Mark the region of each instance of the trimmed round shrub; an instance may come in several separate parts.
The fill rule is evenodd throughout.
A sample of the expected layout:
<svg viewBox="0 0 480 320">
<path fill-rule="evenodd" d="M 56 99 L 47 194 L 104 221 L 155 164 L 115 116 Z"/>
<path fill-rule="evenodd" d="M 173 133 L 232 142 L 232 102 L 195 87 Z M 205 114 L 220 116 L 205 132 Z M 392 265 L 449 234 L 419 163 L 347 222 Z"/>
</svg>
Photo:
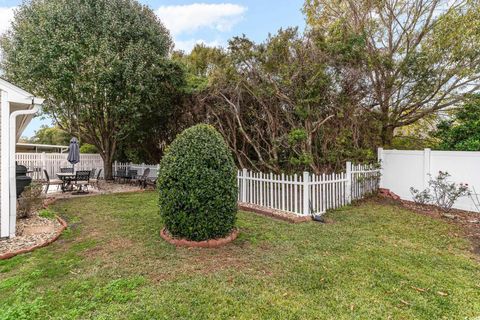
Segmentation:
<svg viewBox="0 0 480 320">
<path fill-rule="evenodd" d="M 200 241 L 225 237 L 232 232 L 236 221 L 237 205 L 237 170 L 230 152 L 221 135 L 210 125 L 201 124 L 190 128 L 179 134 L 167 150 L 160 164 L 158 184 L 160 213 L 164 222 L 165 226 L 172 236 L 195 241 Z"/>
</svg>

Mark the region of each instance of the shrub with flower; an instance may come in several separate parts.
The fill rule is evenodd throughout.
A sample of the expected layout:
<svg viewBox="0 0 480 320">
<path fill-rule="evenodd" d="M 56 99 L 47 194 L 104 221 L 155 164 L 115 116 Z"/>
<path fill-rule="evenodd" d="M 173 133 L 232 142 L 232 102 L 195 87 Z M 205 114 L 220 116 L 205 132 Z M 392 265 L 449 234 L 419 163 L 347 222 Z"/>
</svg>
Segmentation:
<svg viewBox="0 0 480 320">
<path fill-rule="evenodd" d="M 462 197 L 471 195 L 469 187 L 467 183 L 455 183 L 448 180 L 451 176 L 448 172 L 439 171 L 439 174 L 434 178 L 430 178 L 429 183 L 429 188 L 421 191 L 412 187 L 410 189 L 415 203 L 422 204 L 432 204 L 438 206 L 445 212 L 449 212 L 457 200 Z"/>
</svg>

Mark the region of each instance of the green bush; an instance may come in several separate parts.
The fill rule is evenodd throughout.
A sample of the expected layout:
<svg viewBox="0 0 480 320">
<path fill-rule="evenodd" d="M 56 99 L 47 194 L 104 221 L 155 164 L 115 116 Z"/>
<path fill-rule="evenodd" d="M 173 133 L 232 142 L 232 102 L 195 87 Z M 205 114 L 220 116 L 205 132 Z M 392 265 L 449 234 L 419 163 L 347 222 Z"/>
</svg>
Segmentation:
<svg viewBox="0 0 480 320">
<path fill-rule="evenodd" d="M 237 207 L 237 171 L 231 154 L 222 137 L 212 126 L 201 124 L 190 128 L 179 134 L 167 150 L 160 164 L 158 183 L 160 213 L 167 229 L 175 237 L 198 241 L 223 237 L 229 234 L 235 226 Z"/>
</svg>

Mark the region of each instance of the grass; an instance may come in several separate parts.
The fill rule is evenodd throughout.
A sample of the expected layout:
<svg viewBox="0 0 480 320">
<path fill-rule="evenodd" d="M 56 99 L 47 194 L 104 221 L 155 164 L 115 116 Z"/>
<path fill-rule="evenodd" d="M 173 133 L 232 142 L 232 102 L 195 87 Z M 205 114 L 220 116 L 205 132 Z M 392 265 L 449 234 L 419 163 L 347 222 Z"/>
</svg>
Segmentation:
<svg viewBox="0 0 480 320">
<path fill-rule="evenodd" d="M 314 223 L 294 225 L 243 212 L 239 213 L 238 225 L 242 234 L 234 243 L 220 249 L 196 249 L 176 248 L 164 242 L 159 235 L 161 223 L 157 210 L 155 192 L 81 198 L 59 202 L 50 209 L 66 218 L 71 226 L 63 236 L 51 246 L 0 263 L 0 319 L 308 319 L 473 319 L 480 316 L 480 264 L 468 250 L 468 241 L 456 235 L 461 232 L 454 226 L 389 205 L 370 202 L 336 211 L 328 214 L 333 223 L 325 225 Z"/>
</svg>

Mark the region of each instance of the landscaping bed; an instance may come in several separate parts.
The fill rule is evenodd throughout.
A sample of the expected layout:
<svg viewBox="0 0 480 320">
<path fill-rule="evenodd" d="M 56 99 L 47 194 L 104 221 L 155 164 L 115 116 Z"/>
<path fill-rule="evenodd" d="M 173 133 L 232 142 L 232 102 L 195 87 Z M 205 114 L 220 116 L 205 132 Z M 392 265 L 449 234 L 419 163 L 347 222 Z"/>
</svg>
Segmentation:
<svg viewBox="0 0 480 320">
<path fill-rule="evenodd" d="M 17 220 L 16 231 L 16 237 L 0 240 L 0 259 L 7 259 L 20 254 L 33 251 L 33 250 L 47 245 L 56 240 L 66 226 L 65 222 L 54 217 L 46 218 L 36 214 L 31 217 Z"/>
<path fill-rule="evenodd" d="M 480 265 L 458 225 L 413 212 L 394 203 L 367 201 L 328 213 L 329 224 L 310 223 L 292 224 L 246 212 L 239 212 L 236 225 L 241 231 L 236 240 L 219 248 L 183 248 L 173 246 L 162 239 L 159 234 L 163 226 L 158 211 L 157 192 L 143 192 L 61 200 L 49 207 L 69 222 L 69 231 L 50 246 L 0 262 L 0 319 L 251 319 L 473 319 L 480 314 Z"/>
<path fill-rule="evenodd" d="M 239 203 L 238 206 L 240 210 L 252 212 L 269 217 L 280 220 L 286 221 L 292 223 L 300 223 L 305 222 L 312 221 L 311 216 L 301 216 L 291 213 L 279 210 L 264 207 L 253 204 L 247 203 Z"/>
</svg>

